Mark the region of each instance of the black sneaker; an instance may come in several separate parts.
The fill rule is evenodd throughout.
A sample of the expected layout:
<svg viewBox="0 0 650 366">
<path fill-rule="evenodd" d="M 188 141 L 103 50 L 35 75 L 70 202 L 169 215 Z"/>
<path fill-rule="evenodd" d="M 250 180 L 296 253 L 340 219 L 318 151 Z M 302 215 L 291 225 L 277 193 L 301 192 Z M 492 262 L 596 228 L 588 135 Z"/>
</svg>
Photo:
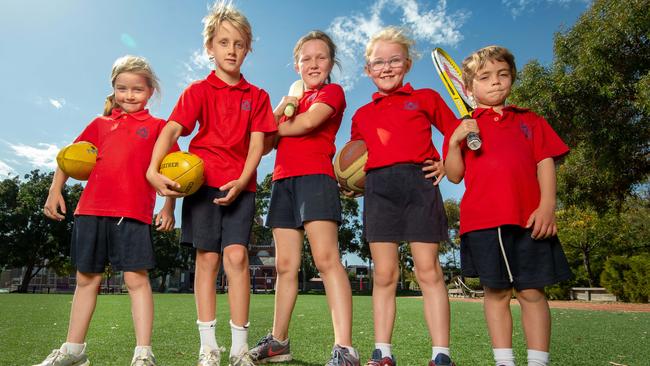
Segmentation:
<svg viewBox="0 0 650 366">
<path fill-rule="evenodd" d="M 455 364 L 451 359 L 450 357 L 442 353 L 438 353 L 435 358 L 435 359 L 430 361 L 428 365 L 431 366 L 455 366 Z"/>
<path fill-rule="evenodd" d="M 396 360 L 394 356 L 390 357 L 382 357 L 381 351 L 379 349 L 375 349 L 372 353 L 371 358 L 366 364 L 366 366 L 396 366 L 397 364 Z"/>
<path fill-rule="evenodd" d="M 290 350 L 289 340 L 282 342 L 275 339 L 271 333 L 269 333 L 258 342 L 256 346 L 249 350 L 249 355 L 254 363 L 259 364 L 281 362 L 292 361 L 292 356 Z"/>
</svg>

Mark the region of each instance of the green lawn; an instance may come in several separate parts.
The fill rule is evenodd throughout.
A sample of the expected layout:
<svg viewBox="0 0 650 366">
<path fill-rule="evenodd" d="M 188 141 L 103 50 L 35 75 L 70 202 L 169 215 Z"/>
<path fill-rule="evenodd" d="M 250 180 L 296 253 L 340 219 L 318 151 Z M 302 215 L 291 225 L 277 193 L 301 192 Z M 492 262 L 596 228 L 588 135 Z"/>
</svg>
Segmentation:
<svg viewBox="0 0 650 366">
<path fill-rule="evenodd" d="M 650 313 L 620 313 L 556 309 L 552 310 L 553 322 L 552 358 L 554 365 L 607 365 L 611 362 L 628 365 L 648 365 L 650 358 Z M 30 365 L 41 361 L 53 348 L 57 348 L 65 338 L 71 295 L 37 295 L 1 294 L 0 299 L 0 365 Z M 194 365 L 199 347 L 199 341 L 195 323 L 195 311 L 193 295 L 155 294 L 156 311 L 153 344 L 160 365 Z M 94 365 L 129 365 L 134 339 L 127 295 L 103 295 L 99 297 L 95 315 L 87 338 L 89 355 Z M 325 297 L 317 295 L 301 295 L 298 299 L 290 331 L 295 361 L 287 365 L 323 365 L 328 358 L 333 338 Z M 452 354 L 458 365 L 493 365 L 489 341 L 480 303 L 452 302 Z M 430 343 L 422 315 L 421 298 L 398 298 L 398 313 L 394 335 L 394 351 L 401 366 L 425 365 L 431 353 Z M 369 356 L 373 345 L 371 297 L 358 295 L 354 300 L 354 314 L 353 339 L 364 361 Z M 253 295 L 251 303 L 250 345 L 255 343 L 272 327 L 273 295 Z M 225 346 L 229 346 L 230 336 L 228 321 L 227 296 L 218 295 L 218 340 Z M 515 352 L 520 365 L 525 361 L 525 347 L 519 321 L 519 307 L 514 306 L 515 330 Z M 222 364 L 227 364 L 224 356 Z"/>
</svg>

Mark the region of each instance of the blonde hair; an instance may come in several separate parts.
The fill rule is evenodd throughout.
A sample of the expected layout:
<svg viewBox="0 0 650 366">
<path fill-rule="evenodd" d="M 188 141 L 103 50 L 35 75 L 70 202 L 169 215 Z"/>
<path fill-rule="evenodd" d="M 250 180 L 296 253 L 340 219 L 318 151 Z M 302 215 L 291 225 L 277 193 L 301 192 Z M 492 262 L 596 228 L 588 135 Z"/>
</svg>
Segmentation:
<svg viewBox="0 0 650 366">
<path fill-rule="evenodd" d="M 419 56 L 414 49 L 415 41 L 407 36 L 406 32 L 404 29 L 393 26 L 389 26 L 379 31 L 371 37 L 366 46 L 365 57 L 367 62 L 371 61 L 369 58 L 375 45 L 379 41 L 384 41 L 399 44 L 404 50 L 407 56 L 407 60 L 411 61 Z"/>
<path fill-rule="evenodd" d="M 252 28 L 247 18 L 228 1 L 220 1 L 214 3 L 209 11 L 208 15 L 203 18 L 204 27 L 203 31 L 204 45 L 206 47 L 211 43 L 219 27 L 224 21 L 228 21 L 230 23 L 244 36 L 246 49 L 248 51 L 252 51 Z"/>
<path fill-rule="evenodd" d="M 160 88 L 159 81 L 156 75 L 147 60 L 143 57 L 137 56 L 127 55 L 117 59 L 113 64 L 111 76 L 111 84 L 114 88 L 117 76 L 122 73 L 127 72 L 135 73 L 144 77 L 148 86 L 156 93 L 160 94 Z M 106 98 L 103 115 L 105 116 L 109 116 L 117 105 L 114 91 Z"/>
<path fill-rule="evenodd" d="M 324 42 L 327 46 L 329 50 L 329 54 L 332 65 L 336 65 L 340 68 L 340 63 L 336 56 L 336 52 L 337 48 L 335 44 L 330 37 L 326 33 L 319 30 L 313 30 L 308 33 L 299 39 L 296 44 L 293 50 L 294 63 L 298 64 L 300 56 L 300 52 L 305 43 L 312 40 L 320 40 Z M 331 83 L 331 77 L 329 74 L 327 78 L 327 83 Z"/>
<path fill-rule="evenodd" d="M 506 48 L 494 45 L 479 49 L 465 59 L 462 64 L 462 75 L 464 84 L 468 89 L 472 87 L 473 81 L 476 75 L 485 65 L 489 61 L 497 61 L 506 62 L 510 68 L 512 83 L 515 83 L 517 73 L 514 55 Z"/>
</svg>

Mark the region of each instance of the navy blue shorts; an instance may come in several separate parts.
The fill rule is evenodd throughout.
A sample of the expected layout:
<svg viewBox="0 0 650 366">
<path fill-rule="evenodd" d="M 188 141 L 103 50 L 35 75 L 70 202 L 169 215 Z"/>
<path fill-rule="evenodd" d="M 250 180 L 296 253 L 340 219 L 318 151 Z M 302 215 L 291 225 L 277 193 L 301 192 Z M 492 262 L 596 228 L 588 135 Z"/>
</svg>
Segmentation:
<svg viewBox="0 0 650 366">
<path fill-rule="evenodd" d="M 73 264 L 78 271 L 84 273 L 103 273 L 109 262 L 113 270 L 120 271 L 134 271 L 147 270 L 154 267 L 155 263 L 151 231 L 151 226 L 135 219 L 115 217 L 79 215 L 74 218 L 71 246 L 71 259 Z"/>
<path fill-rule="evenodd" d="M 426 173 L 422 171 L 422 165 L 416 164 L 399 164 L 367 171 L 364 196 L 364 236 L 368 242 L 396 242 L 405 241 L 410 242 L 439 243 L 448 239 L 448 224 L 443 202 L 439 187 L 433 185 L 433 180 L 425 178 Z"/>
<path fill-rule="evenodd" d="M 317 174 L 285 178 L 273 182 L 269 210 L 266 225 L 272 228 L 287 228 L 302 229 L 304 222 L 320 220 L 334 221 L 341 224 L 341 208 L 339 188 L 336 181 L 330 176 L 323 174 Z"/>
<path fill-rule="evenodd" d="M 514 281 L 510 283 L 505 260 L 500 247 L 498 229 L 494 228 L 469 232 L 461 235 L 461 266 L 463 275 L 469 277 L 479 277 L 483 286 L 496 289 L 514 288 L 519 291 L 525 289 L 539 289 L 571 278 L 572 274 L 565 255 L 557 236 L 541 240 L 535 240 L 531 238 L 532 229 L 527 229 L 514 225 L 501 226 L 501 237 L 505 253 Z"/>
<path fill-rule="evenodd" d="M 181 230 L 182 228 L 181 244 L 208 251 L 220 253 L 227 245 L 238 244 L 247 246 L 250 240 L 252 226 L 255 213 L 255 192 L 243 191 L 229 206 L 222 206 L 214 203 L 213 199 L 224 197 L 227 193 L 216 188 L 203 185 L 196 193 L 183 198 Z"/>
</svg>

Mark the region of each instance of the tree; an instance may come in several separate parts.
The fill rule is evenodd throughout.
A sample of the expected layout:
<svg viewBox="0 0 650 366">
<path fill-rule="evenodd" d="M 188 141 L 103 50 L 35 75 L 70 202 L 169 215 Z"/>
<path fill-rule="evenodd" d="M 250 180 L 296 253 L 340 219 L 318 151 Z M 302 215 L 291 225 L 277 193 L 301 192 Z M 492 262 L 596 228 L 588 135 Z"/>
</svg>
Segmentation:
<svg viewBox="0 0 650 366">
<path fill-rule="evenodd" d="M 156 262 L 156 267 L 149 272 L 150 278 L 162 278 L 157 292 L 165 292 L 167 284 L 167 276 L 178 269 L 184 270 L 189 268 L 192 256 L 192 252 L 189 247 L 180 246 L 180 238 L 181 234 L 180 229 L 177 228 L 167 232 L 163 232 L 153 229 L 153 240 Z"/>
<path fill-rule="evenodd" d="M 522 106 L 529 107 L 546 117 L 571 148 L 572 152 L 558 172 L 558 194 L 562 204 L 583 207 L 593 207 L 600 215 L 613 208 L 619 212 L 628 194 L 632 192 L 637 184 L 647 181 L 650 168 L 648 156 L 650 136 L 650 34 L 650 0 L 617 1 L 613 0 L 596 0 L 571 29 L 555 35 L 555 60 L 551 66 L 545 67 L 534 61 L 525 66 L 519 76 L 519 82 L 513 92 L 512 101 Z"/>
<path fill-rule="evenodd" d="M 2 212 L 0 216 L 0 239 L 3 244 L 0 248 L 0 268 L 26 267 L 18 292 L 27 292 L 30 281 L 44 268 L 49 268 L 61 274 L 70 270 L 69 256 L 73 217 L 73 213 L 83 189 L 80 184 L 64 187 L 63 193 L 67 209 L 66 219 L 60 222 L 56 222 L 46 218 L 42 212 L 52 178 L 53 173 L 45 174 L 35 170 L 24 176 L 25 181 L 21 182 L 17 177 L 6 179 L 0 183 L 0 206 Z"/>
</svg>

